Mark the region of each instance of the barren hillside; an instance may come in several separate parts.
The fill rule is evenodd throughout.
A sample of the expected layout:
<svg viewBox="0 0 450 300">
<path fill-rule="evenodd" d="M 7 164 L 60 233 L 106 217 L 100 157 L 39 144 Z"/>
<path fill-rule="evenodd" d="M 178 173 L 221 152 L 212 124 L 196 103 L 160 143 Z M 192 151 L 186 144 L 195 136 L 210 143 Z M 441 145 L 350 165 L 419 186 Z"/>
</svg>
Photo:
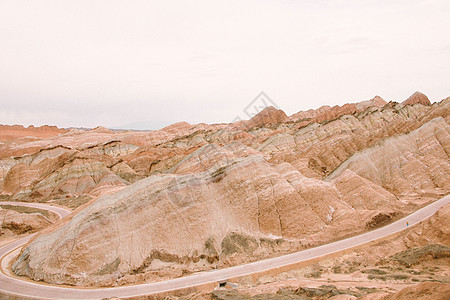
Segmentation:
<svg viewBox="0 0 450 300">
<path fill-rule="evenodd" d="M 416 93 L 402 103 L 386 102 L 379 97 L 364 102 L 336 107 L 325 107 L 288 116 L 282 111 L 271 107 L 265 109 L 250 120 L 227 124 L 190 124 L 183 122 L 152 132 L 112 131 L 100 127 L 89 131 L 73 130 L 51 137 L 0 144 L 0 182 L 3 199 L 12 200 L 50 202 L 75 208 L 89 202 L 68 223 L 52 232 L 37 237 L 26 247 L 14 266 L 15 273 L 51 283 L 82 285 L 113 285 L 160 280 L 232 265 L 290 252 L 374 228 L 411 211 L 450 192 L 450 131 L 449 120 L 450 97 L 432 105 L 425 95 Z"/>
</svg>

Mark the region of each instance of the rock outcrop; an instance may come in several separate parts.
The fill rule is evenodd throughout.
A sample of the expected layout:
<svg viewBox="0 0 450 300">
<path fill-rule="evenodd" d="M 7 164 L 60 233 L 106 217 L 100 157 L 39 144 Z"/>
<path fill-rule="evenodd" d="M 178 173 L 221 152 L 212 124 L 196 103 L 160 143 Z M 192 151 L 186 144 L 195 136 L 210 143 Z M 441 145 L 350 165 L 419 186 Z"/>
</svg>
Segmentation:
<svg viewBox="0 0 450 300">
<path fill-rule="evenodd" d="M 39 213 L 23 213 L 10 209 L 9 210 L 7 205 L 5 208 L 0 207 L 0 237 L 4 236 L 13 235 L 18 235 L 26 233 L 32 233 L 43 229 L 47 227 L 52 224 L 55 219 L 54 217 L 47 218 L 47 217 Z"/>
<path fill-rule="evenodd" d="M 126 186 L 128 182 L 112 171 L 107 167 L 108 163 L 108 159 L 103 162 L 101 158 L 84 155 L 77 151 L 66 151 L 55 158 L 35 159 L 28 164 L 24 163 L 17 163 L 10 168 L 3 180 L 3 192 L 13 195 L 12 199 L 25 201 L 66 197 L 75 197 L 83 195 L 99 196 L 109 189 L 115 189 Z"/>
</svg>

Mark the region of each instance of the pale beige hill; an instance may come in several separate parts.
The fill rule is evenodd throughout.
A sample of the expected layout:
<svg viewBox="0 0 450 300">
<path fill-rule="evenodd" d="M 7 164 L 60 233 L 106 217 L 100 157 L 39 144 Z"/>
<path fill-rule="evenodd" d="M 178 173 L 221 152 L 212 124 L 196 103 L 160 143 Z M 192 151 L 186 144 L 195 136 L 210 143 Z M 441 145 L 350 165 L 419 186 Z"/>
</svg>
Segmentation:
<svg viewBox="0 0 450 300">
<path fill-rule="evenodd" d="M 18 157 L 12 157 L 0 159 L 0 180 L 3 179 L 14 165 L 22 163 L 31 166 L 36 165 L 47 158 L 53 158 L 57 157 L 70 150 L 69 148 L 60 146 L 55 147 L 42 149 L 32 154 L 29 154 Z"/>
<path fill-rule="evenodd" d="M 152 176 L 114 194 L 103 197 L 74 217 L 67 225 L 49 235 L 41 236 L 24 251 L 25 255 L 16 266 L 15 271 L 22 274 L 49 282 L 87 284 L 106 280 L 110 282 L 128 274 L 139 273 L 146 269 L 159 268 L 152 262 L 156 260 L 171 263 L 200 261 L 204 264 L 208 258 L 212 263 L 222 251 L 221 244 L 227 235 L 236 232 L 264 237 L 284 236 L 288 238 L 300 237 L 319 230 L 322 223 L 290 185 L 284 180 L 260 157 L 249 157 L 223 170 L 219 168 L 213 174 Z M 101 270 L 111 265 L 115 265 L 113 269 Z M 253 181 L 247 180 L 248 174 L 252 174 Z"/>
<path fill-rule="evenodd" d="M 46 158 L 42 160 L 33 160 L 30 164 L 22 163 L 15 164 L 8 172 L 3 181 L 3 191 L 10 194 L 14 195 L 14 200 L 28 201 L 36 199 L 42 199 L 72 197 L 77 197 L 82 195 L 93 196 L 98 196 L 109 191 L 126 186 L 129 183 L 107 168 L 108 162 L 112 163 L 107 157 L 103 158 L 99 158 L 94 155 L 89 156 L 76 151 L 66 151 L 55 158 Z"/>
<path fill-rule="evenodd" d="M 348 169 L 399 196 L 414 195 L 444 195 L 450 192 L 450 163 L 449 159 L 450 147 L 450 127 L 443 118 L 436 118 L 414 131 L 406 135 L 395 136 L 385 140 L 373 147 L 357 153 L 338 167 L 327 179 L 333 179 L 337 177 Z"/>
<path fill-rule="evenodd" d="M 365 225 L 380 211 L 394 211 L 402 205 L 393 195 L 352 173 L 346 174 L 337 185 L 329 183 L 328 188 L 322 189 L 317 180 L 306 178 L 291 166 L 272 166 L 260 155 L 242 145 L 224 148 L 217 147 L 206 153 L 198 151 L 175 168 L 199 168 L 199 156 L 206 155 L 201 161 L 208 171 L 198 170 L 198 174 L 150 176 L 118 192 L 100 198 L 94 203 L 79 213 L 66 225 L 50 234 L 39 237 L 27 247 L 14 267 L 15 272 L 39 280 L 56 283 L 85 284 L 123 282 L 133 282 L 138 278 L 151 279 L 155 276 L 177 276 L 182 269 L 193 271 L 206 270 L 214 266 L 234 264 L 269 255 L 278 249 L 284 251 L 295 246 L 294 240 L 306 239 L 313 234 L 331 232 L 332 238 L 336 238 L 336 225 L 349 216 L 359 221 L 351 223 L 351 231 L 342 234 L 354 233 L 365 229 Z M 363 187 L 358 196 L 349 193 L 345 188 L 340 192 L 339 185 L 353 181 Z M 328 189 L 330 194 L 317 198 L 317 191 Z M 372 200 L 380 197 L 374 211 Z"/>
<path fill-rule="evenodd" d="M 180 132 L 184 130 L 190 130 L 188 129 L 192 127 L 192 125 L 186 122 L 178 122 L 165 127 L 162 129 L 160 130 L 166 131 L 171 133 L 175 133 Z"/>
<path fill-rule="evenodd" d="M 168 171 L 171 173 L 182 174 L 188 174 L 204 172 L 212 168 L 226 167 L 232 163 L 236 159 L 240 157 L 246 157 L 250 155 L 261 155 L 261 153 L 238 142 L 233 142 L 223 147 L 221 147 L 214 143 L 205 145 L 194 152 L 186 156 L 178 163 Z"/>
</svg>

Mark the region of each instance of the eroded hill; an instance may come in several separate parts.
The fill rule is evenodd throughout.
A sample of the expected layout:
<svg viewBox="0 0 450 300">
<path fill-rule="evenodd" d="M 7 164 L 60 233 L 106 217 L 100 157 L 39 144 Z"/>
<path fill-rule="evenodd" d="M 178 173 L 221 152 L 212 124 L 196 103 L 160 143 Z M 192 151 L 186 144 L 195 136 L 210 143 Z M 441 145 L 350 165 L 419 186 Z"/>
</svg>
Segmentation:
<svg viewBox="0 0 450 300">
<path fill-rule="evenodd" d="M 86 131 L 74 130 L 49 138 L 0 145 L 1 154 L 0 171 L 3 197 L 11 200 L 56 202 L 74 207 L 91 201 L 66 224 L 50 233 L 38 237 L 27 246 L 14 266 L 15 273 L 46 282 L 82 285 L 113 285 L 158 280 L 228 266 L 290 252 L 367 230 L 381 225 L 449 192 L 450 186 L 450 132 L 449 119 L 450 97 L 432 105 L 424 94 L 416 93 L 403 103 L 386 102 L 380 98 L 341 107 L 326 107 L 289 116 L 274 108 L 267 108 L 250 120 L 217 125 L 178 123 L 153 132 L 115 132 L 102 128 Z"/>
</svg>

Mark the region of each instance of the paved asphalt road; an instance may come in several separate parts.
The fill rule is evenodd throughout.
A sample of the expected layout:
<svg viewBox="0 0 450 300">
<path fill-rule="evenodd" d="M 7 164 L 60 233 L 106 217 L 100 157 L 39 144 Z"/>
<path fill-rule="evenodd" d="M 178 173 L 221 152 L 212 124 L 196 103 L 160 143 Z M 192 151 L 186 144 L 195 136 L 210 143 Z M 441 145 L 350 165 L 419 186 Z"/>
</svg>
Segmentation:
<svg viewBox="0 0 450 300">
<path fill-rule="evenodd" d="M 180 278 L 160 282 L 110 288 L 103 288 L 87 289 L 54 286 L 36 283 L 5 275 L 4 271 L 0 272 L 0 291 L 21 296 L 37 297 L 49 299 L 98 299 L 112 297 L 126 297 L 139 296 L 169 291 L 221 281 L 233 278 L 293 264 L 350 248 L 378 239 L 406 229 L 406 221 L 411 226 L 431 216 L 440 208 L 450 202 L 450 194 L 404 218 L 386 226 L 360 235 L 317 247 L 278 257 L 238 266 L 196 274 Z M 0 247 L 0 260 L 9 252 L 25 244 L 32 237 L 30 236 Z M 58 214 L 62 217 L 66 216 L 69 212 L 63 209 L 36 203 L 23 203 L 22 205 L 50 210 Z M 0 204 L 9 204 L 1 201 Z M 15 201 L 13 205 L 19 205 Z"/>
</svg>

